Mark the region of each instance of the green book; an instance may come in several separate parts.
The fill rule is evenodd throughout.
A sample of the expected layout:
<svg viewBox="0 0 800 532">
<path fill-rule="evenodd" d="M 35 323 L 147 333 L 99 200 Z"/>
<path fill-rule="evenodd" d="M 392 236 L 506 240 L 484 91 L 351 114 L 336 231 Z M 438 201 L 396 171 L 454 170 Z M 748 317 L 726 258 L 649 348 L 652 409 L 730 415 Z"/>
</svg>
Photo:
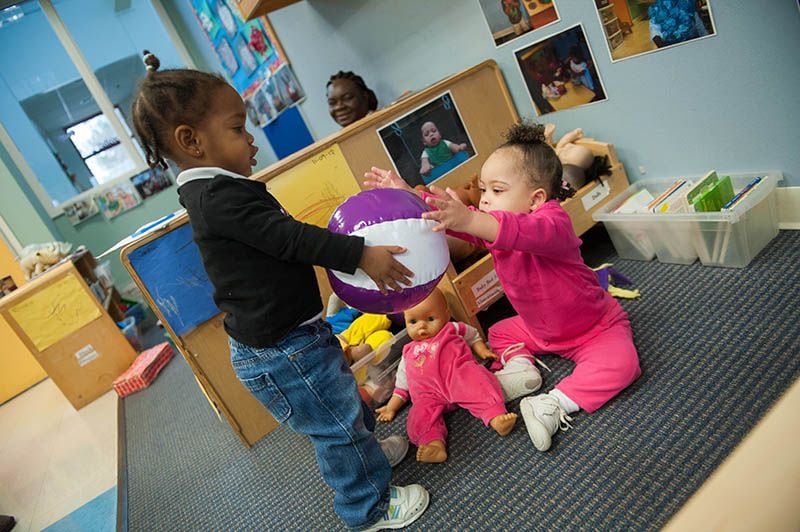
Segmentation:
<svg viewBox="0 0 800 532">
<path fill-rule="evenodd" d="M 719 181 L 716 171 L 712 170 L 706 174 L 703 178 L 699 179 L 691 189 L 687 193 L 685 197 L 689 206 L 693 206 L 695 199 L 701 194 Z"/>
<path fill-rule="evenodd" d="M 689 200 L 694 208 L 695 212 L 719 212 L 725 204 L 732 199 L 734 194 L 731 180 L 729 176 L 723 176 L 700 191 Z"/>
</svg>

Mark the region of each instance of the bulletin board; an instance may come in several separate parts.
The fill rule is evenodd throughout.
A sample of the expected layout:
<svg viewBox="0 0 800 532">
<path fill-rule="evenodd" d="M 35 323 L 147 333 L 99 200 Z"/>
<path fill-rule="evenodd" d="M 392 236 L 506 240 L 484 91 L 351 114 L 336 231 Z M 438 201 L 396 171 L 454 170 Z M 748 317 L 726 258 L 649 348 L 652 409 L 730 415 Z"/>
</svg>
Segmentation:
<svg viewBox="0 0 800 532">
<path fill-rule="evenodd" d="M 494 61 L 485 61 L 397 102 L 290 156 L 254 175 L 252 179 L 266 183 L 271 192 L 295 218 L 324 227 L 330 214 L 341 201 L 361 190 L 363 174 L 373 166 L 391 168 L 392 164 L 377 131 L 417 108 L 449 91 L 458 106 L 476 155 L 437 181 L 438 186 L 456 186 L 467 181 L 477 173 L 488 156 L 502 141 L 502 132 L 519 119 L 499 68 Z M 208 285 L 198 279 L 194 288 L 180 281 L 185 272 L 196 272 L 197 257 L 180 246 L 185 245 L 190 236 L 187 214 L 179 215 L 165 227 L 130 244 L 121 250 L 121 260 L 186 359 L 209 398 L 228 421 L 246 445 L 251 445 L 275 427 L 276 423 L 267 412 L 237 380 L 230 365 L 227 341 L 220 313 L 213 316 L 207 304 Z M 154 248 L 160 257 L 172 248 L 177 258 L 167 267 L 158 260 L 141 260 Z M 325 303 L 331 291 L 323 270 L 316 268 L 322 299 Z M 453 290 L 449 282 L 440 286 L 447 293 Z M 457 319 L 467 311 L 452 308 Z M 454 308 L 459 302 L 448 295 L 448 301 Z M 177 305 L 169 306 L 170 297 L 174 297 Z M 455 275 L 452 264 L 446 276 Z M 205 310 L 192 308 L 189 301 Z"/>
</svg>

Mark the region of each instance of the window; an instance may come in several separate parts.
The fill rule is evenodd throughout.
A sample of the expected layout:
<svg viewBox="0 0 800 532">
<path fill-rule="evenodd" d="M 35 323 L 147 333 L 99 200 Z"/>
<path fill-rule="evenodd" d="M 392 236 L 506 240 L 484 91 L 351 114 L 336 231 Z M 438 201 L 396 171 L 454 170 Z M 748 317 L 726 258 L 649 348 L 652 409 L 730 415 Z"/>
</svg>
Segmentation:
<svg viewBox="0 0 800 532">
<path fill-rule="evenodd" d="M 177 37 L 169 33 L 157 9 L 161 9 L 159 0 L 128 0 L 122 3 L 103 0 L 28 0 L 16 4 L 11 11 L 0 11 L 0 122 L 7 135 L 0 135 L 0 141 L 13 143 L 13 150 L 6 146 L 10 154 L 20 154 L 24 164 L 17 163 L 48 213 L 54 217 L 61 214 L 60 206 L 93 189 L 131 178 L 148 169 L 141 148 L 129 125 L 128 115 L 137 82 L 146 73 L 141 58 L 143 49 L 155 51 L 165 69 L 187 66 Z"/>
<path fill-rule="evenodd" d="M 66 135 L 80 155 L 92 175 L 92 183 L 95 185 L 107 183 L 136 169 L 116 134 L 110 122 L 104 114 L 98 114 L 64 129 Z M 142 157 L 141 149 L 127 124 L 119 108 L 115 108 L 115 113 L 125 127 L 126 131 Z"/>
</svg>

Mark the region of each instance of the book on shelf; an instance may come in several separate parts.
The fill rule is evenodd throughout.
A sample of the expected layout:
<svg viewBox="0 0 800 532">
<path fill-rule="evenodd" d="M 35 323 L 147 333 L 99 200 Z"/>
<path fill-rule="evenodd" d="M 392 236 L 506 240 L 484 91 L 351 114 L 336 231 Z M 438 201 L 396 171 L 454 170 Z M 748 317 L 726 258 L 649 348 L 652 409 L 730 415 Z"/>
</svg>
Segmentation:
<svg viewBox="0 0 800 532">
<path fill-rule="evenodd" d="M 691 202 L 694 208 L 695 212 L 719 212 L 725 204 L 733 198 L 734 194 L 731 180 L 729 176 L 723 176 L 696 195 Z"/>
<path fill-rule="evenodd" d="M 764 178 L 761 176 L 757 176 L 752 180 L 729 200 L 722 208 L 721 210 L 725 211 L 733 209 L 739 203 L 749 194 L 756 188 L 758 184 L 762 182 Z"/>
<path fill-rule="evenodd" d="M 685 205 L 682 199 L 691 187 L 692 183 L 684 178 L 677 180 L 647 206 L 647 212 L 658 213 L 664 213 L 685 212 Z"/>
<path fill-rule="evenodd" d="M 615 214 L 628 214 L 648 212 L 646 209 L 648 204 L 650 204 L 654 199 L 651 193 L 646 189 L 641 189 L 628 198 L 618 207 L 612 212 Z"/>
</svg>

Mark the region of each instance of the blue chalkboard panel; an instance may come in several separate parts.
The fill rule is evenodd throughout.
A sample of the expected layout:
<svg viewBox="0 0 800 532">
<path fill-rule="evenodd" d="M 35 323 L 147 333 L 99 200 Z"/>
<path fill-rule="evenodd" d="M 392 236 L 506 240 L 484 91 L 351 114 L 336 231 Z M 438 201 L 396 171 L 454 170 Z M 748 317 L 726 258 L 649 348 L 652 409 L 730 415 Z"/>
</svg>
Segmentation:
<svg viewBox="0 0 800 532">
<path fill-rule="evenodd" d="M 128 254 L 129 261 L 172 330 L 180 337 L 221 312 L 213 302 L 213 288 L 204 270 L 198 248 L 192 239 L 191 226 L 187 223 L 157 238 Z"/>
<path fill-rule="evenodd" d="M 278 159 L 282 159 L 313 143 L 314 141 L 298 109 L 295 105 L 282 113 L 274 120 L 262 128 Z"/>
</svg>

